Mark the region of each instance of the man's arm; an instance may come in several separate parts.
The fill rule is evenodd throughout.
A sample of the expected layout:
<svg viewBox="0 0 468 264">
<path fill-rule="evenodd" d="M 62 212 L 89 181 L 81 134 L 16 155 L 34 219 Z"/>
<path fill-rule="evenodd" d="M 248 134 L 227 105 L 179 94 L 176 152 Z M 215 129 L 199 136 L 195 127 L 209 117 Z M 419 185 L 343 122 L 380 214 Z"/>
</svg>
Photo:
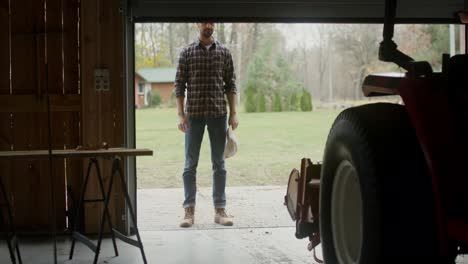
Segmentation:
<svg viewBox="0 0 468 264">
<path fill-rule="evenodd" d="M 177 112 L 179 120 L 178 121 L 178 129 L 183 132 L 185 133 L 187 129 L 188 125 L 184 110 L 184 101 L 185 97 L 178 97 L 176 98 L 177 106 Z"/>
<path fill-rule="evenodd" d="M 233 127 L 231 128 L 234 130 L 236 129 L 239 123 L 238 121 L 236 109 L 236 93 L 228 93 L 227 95 L 229 106 L 229 115 L 228 124 Z"/>
<path fill-rule="evenodd" d="M 178 129 L 185 133 L 188 125 L 184 110 L 184 103 L 186 87 L 187 78 L 188 74 L 186 61 L 185 54 L 185 49 L 180 54 L 179 59 L 175 81 L 174 85 L 175 85 L 174 93 L 175 93 L 177 105 L 178 125 Z"/>
<path fill-rule="evenodd" d="M 229 52 L 228 52 L 226 60 L 226 64 L 224 69 L 223 80 L 225 85 L 224 86 L 224 91 L 228 96 L 229 98 L 229 94 L 233 93 L 235 94 L 237 93 L 236 82 L 235 84 L 236 78 L 234 70 L 234 65 L 231 53 Z"/>
<path fill-rule="evenodd" d="M 225 67 L 224 76 L 224 84 L 225 82 L 224 90 L 227 96 L 228 101 L 229 105 L 229 116 L 228 123 L 234 131 L 237 127 L 239 122 L 238 121 L 236 109 L 236 96 L 237 90 L 235 82 L 236 78 L 234 71 L 234 65 L 232 55 L 228 53 L 227 63 Z"/>
</svg>

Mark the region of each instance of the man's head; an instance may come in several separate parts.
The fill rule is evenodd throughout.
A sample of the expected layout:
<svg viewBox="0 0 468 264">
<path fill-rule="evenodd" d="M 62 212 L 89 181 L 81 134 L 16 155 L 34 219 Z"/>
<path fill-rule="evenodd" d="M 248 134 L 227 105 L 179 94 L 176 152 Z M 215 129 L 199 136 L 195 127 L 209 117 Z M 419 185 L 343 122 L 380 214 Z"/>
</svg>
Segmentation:
<svg viewBox="0 0 468 264">
<path fill-rule="evenodd" d="M 202 23 L 197 23 L 197 25 L 199 29 L 200 36 L 204 38 L 210 38 L 212 35 L 214 31 L 215 25 L 213 22 L 204 22 Z"/>
</svg>

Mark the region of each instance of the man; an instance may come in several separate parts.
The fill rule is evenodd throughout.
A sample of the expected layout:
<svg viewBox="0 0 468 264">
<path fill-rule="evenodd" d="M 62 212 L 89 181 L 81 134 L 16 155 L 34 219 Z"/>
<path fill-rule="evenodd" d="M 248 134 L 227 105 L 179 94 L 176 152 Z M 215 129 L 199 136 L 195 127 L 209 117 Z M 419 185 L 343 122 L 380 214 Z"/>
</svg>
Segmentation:
<svg viewBox="0 0 468 264">
<path fill-rule="evenodd" d="M 180 54 L 175 83 L 175 94 L 177 98 L 178 124 L 179 130 L 185 133 L 185 163 L 183 177 L 185 199 L 183 205 L 185 212 L 185 217 L 179 226 L 188 228 L 194 224 L 194 219 L 196 196 L 196 172 L 201 144 L 205 128 L 207 125 L 210 140 L 213 177 L 213 200 L 215 211 L 214 222 L 223 225 L 233 225 L 232 217 L 228 217 L 225 210 L 226 202 L 225 192 L 226 176 L 225 164 L 223 155 L 226 141 L 227 122 L 234 130 L 238 125 L 235 100 L 236 94 L 235 77 L 232 57 L 230 51 L 213 38 L 214 23 L 197 23 L 199 35 L 197 40 L 183 49 Z M 227 121 L 227 114 L 225 94 L 229 104 L 229 116 Z M 184 110 L 185 91 L 187 96 L 186 104 Z"/>
</svg>

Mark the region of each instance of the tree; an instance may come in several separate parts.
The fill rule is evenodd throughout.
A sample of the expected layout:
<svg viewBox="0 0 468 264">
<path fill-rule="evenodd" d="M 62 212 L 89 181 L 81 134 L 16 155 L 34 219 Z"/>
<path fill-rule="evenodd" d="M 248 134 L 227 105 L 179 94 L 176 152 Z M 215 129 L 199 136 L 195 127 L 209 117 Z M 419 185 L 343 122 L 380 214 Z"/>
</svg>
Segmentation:
<svg viewBox="0 0 468 264">
<path fill-rule="evenodd" d="M 292 94 L 291 95 L 289 101 L 289 106 L 288 110 L 291 111 L 297 111 L 298 109 L 298 104 L 297 95 L 298 94 L 294 93 Z"/>
<path fill-rule="evenodd" d="M 174 24 L 173 23 L 169 23 L 168 26 L 168 34 L 169 44 L 168 42 L 169 50 L 169 54 L 170 60 L 172 65 L 174 65 L 176 59 L 175 56 L 174 46 L 175 46 L 174 28 Z"/>
<path fill-rule="evenodd" d="M 280 34 L 276 28 L 262 25 L 257 25 L 256 31 L 261 33 L 257 45 L 258 49 L 253 54 L 250 62 L 247 67 L 246 78 L 244 84 L 246 95 L 250 98 L 246 98 L 245 103 L 250 105 L 251 101 L 251 96 L 255 95 L 257 98 L 258 111 L 263 111 L 267 110 L 274 111 L 281 111 L 284 109 L 289 109 L 289 98 L 303 89 L 303 87 L 297 79 L 296 74 L 292 69 L 287 58 L 287 53 L 284 49 L 284 37 Z M 268 109 L 267 105 L 272 106 Z"/>
<path fill-rule="evenodd" d="M 317 55 L 318 55 L 317 62 L 318 66 L 317 69 L 319 77 L 318 88 L 318 100 L 322 101 L 324 97 L 325 83 L 324 81 L 325 77 L 325 72 L 328 67 L 330 56 L 330 51 L 331 47 L 330 42 L 331 26 L 329 25 L 320 24 L 315 27 L 318 36 L 318 40 Z"/>
<path fill-rule="evenodd" d="M 280 95 L 278 91 L 277 90 L 274 94 L 274 98 L 272 107 L 272 111 L 275 112 L 281 112 L 282 110 L 282 105 Z"/>
<path fill-rule="evenodd" d="M 258 100 L 258 112 L 265 112 L 267 111 L 267 107 L 266 100 L 264 93 L 261 91 L 260 90 L 257 96 Z"/>
<path fill-rule="evenodd" d="M 222 43 L 226 43 L 225 31 L 225 27 L 224 23 L 218 23 L 215 28 L 216 30 L 216 35 L 218 40 Z"/>
<path fill-rule="evenodd" d="M 442 53 L 449 53 L 449 43 L 450 45 L 449 37 L 450 39 L 449 32 L 449 25 L 427 25 L 424 30 L 430 37 L 430 48 L 428 54 L 426 53 L 427 58 L 426 59 L 436 68 L 440 69 L 442 65 Z"/>
<path fill-rule="evenodd" d="M 247 74 L 247 78 L 245 81 L 246 92 L 246 96 L 257 96 L 260 92 L 265 96 L 270 97 L 273 83 L 272 82 L 273 70 L 270 63 L 268 63 L 269 58 L 271 53 L 271 45 L 267 44 L 256 54 L 254 56 L 251 63 L 248 66 Z"/>
<path fill-rule="evenodd" d="M 312 103 L 311 96 L 309 92 L 305 90 L 304 89 L 301 96 L 301 100 L 300 105 L 302 111 L 312 111 L 313 107 L 312 108 Z"/>
<path fill-rule="evenodd" d="M 257 110 L 260 106 L 260 92 L 267 110 L 271 110 L 276 90 L 280 93 L 283 109 L 294 109 L 292 102 L 295 93 L 298 103 L 303 89 L 307 90 L 315 100 L 322 100 L 328 95 L 329 99 L 361 99 L 361 83 L 367 74 L 375 72 L 400 70 L 395 64 L 378 62 L 378 47 L 381 40 L 382 26 L 369 24 L 359 25 L 302 25 L 299 35 L 291 31 L 292 26 L 288 24 L 284 36 L 280 30 L 283 26 L 264 23 L 218 23 L 216 29 L 216 38 L 230 49 L 234 59 L 238 87 L 244 104 L 247 100 L 246 93 L 247 86 L 250 86 L 250 101 L 255 104 Z M 169 23 L 148 24 L 136 23 L 135 28 L 135 57 L 137 70 L 146 67 L 175 67 L 181 49 L 190 43 L 198 33 L 193 23 Z M 401 50 L 417 60 L 427 60 L 437 69 L 441 64 L 441 53 L 448 52 L 448 25 L 397 25 L 395 31 L 395 41 Z M 324 92 L 326 84 L 330 87 L 333 81 L 333 92 Z M 297 43 L 291 50 L 290 45 L 291 39 Z M 333 57 L 338 63 L 329 64 Z"/>
<path fill-rule="evenodd" d="M 247 87 L 245 93 L 245 104 L 244 102 L 245 111 L 248 113 L 255 112 L 257 111 L 256 100 L 256 95 L 252 87 Z"/>
<path fill-rule="evenodd" d="M 135 33 L 136 37 L 135 50 L 136 70 L 145 67 L 168 67 L 172 66 L 171 59 L 169 51 L 169 41 L 167 37 L 159 37 L 162 36 L 166 36 L 164 24 L 137 24 Z"/>
<path fill-rule="evenodd" d="M 184 43 L 187 43 L 188 44 L 190 40 L 190 28 L 189 23 L 184 23 L 183 30 L 183 39 Z"/>
<path fill-rule="evenodd" d="M 360 24 L 358 25 L 350 25 L 338 27 L 334 32 L 333 39 L 336 44 L 337 51 L 341 53 L 343 57 L 342 62 L 345 65 L 352 83 L 348 89 L 352 89 L 353 93 L 352 99 L 357 100 L 362 97 L 361 92 L 361 86 L 365 76 L 370 73 L 369 69 L 373 66 L 372 65 L 378 62 L 378 47 L 381 40 L 381 25 Z"/>
</svg>

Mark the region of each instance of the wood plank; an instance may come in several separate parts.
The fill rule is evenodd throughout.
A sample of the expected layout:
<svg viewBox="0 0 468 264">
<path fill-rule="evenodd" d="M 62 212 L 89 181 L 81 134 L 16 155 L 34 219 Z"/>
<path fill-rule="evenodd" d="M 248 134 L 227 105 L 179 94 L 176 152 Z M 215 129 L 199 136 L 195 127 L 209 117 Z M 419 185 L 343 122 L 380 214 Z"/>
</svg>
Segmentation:
<svg viewBox="0 0 468 264">
<path fill-rule="evenodd" d="M 11 46 L 12 56 L 11 68 L 12 74 L 12 90 L 13 94 L 29 94 L 36 93 L 37 85 L 37 72 L 36 51 L 34 39 L 32 36 L 16 36 L 12 35 L 12 48 Z"/>
<path fill-rule="evenodd" d="M 46 103 L 46 96 L 38 97 L 35 95 L 0 95 L 0 113 L 21 112 L 47 112 Z M 72 95 L 50 95 L 51 111 L 54 112 L 77 112 L 81 111 L 81 95 L 76 94 Z"/>
<path fill-rule="evenodd" d="M 123 134 L 123 130 L 118 130 L 122 124 L 124 110 L 122 106 L 124 105 L 123 100 L 123 85 L 124 81 L 123 66 L 124 61 L 123 50 L 123 17 L 118 11 L 118 3 L 111 0 L 103 0 L 102 6 L 113 6 L 106 9 L 101 8 L 101 18 L 104 28 L 101 32 L 103 45 L 102 54 L 102 58 L 109 69 L 110 73 L 110 77 L 111 91 L 104 93 L 109 93 L 106 98 L 108 101 L 103 102 L 103 111 L 108 123 L 102 127 L 103 131 L 103 137 L 106 138 L 111 146 L 123 146 L 124 142 Z M 124 232 L 125 223 L 122 221 L 122 217 L 125 213 L 124 198 L 120 181 L 118 181 L 114 190 L 113 203 L 111 203 L 110 212 L 115 218 L 114 222 L 118 230 Z M 111 27 L 114 30 L 106 30 Z"/>
<path fill-rule="evenodd" d="M 81 96 L 76 94 L 68 96 L 63 96 L 64 63 L 63 48 L 64 36 L 62 22 L 62 3 L 70 1 L 54 0 L 47 0 L 47 29 L 44 20 L 44 6 L 45 0 L 14 0 L 11 7 L 12 79 L 13 96 L 0 96 L 0 115 L 8 115 L 13 112 L 14 117 L 13 136 L 12 140 L 14 148 L 23 150 L 38 149 L 44 149 L 48 146 L 47 141 L 47 121 L 45 93 L 45 67 L 46 51 L 45 42 L 47 37 L 47 44 L 49 93 L 57 95 L 51 97 L 52 110 L 53 144 L 54 148 L 65 148 L 67 137 L 73 138 L 76 145 L 80 135 L 79 128 L 75 129 L 74 135 L 70 136 L 66 134 L 68 122 L 75 122 L 78 128 L 80 123 L 75 119 L 81 109 Z M 14 174 L 12 179 L 13 201 L 16 205 L 20 229 L 33 231 L 47 231 L 50 227 L 49 211 L 50 207 L 49 165 L 48 161 L 26 160 L 7 161 L 12 164 Z M 62 230 L 65 226 L 65 169 L 66 161 L 62 159 L 54 160 L 53 169 L 55 181 L 54 189 L 56 194 L 57 229 Z M 36 211 L 37 207 L 40 212 L 32 217 L 28 214 L 32 211 Z M 77 54 L 77 44 L 71 48 L 76 50 L 70 54 Z M 78 77 L 76 73 L 74 82 L 78 85 Z M 76 40 L 77 27 L 74 31 Z M 78 62 L 73 65 L 77 69 Z"/>
<path fill-rule="evenodd" d="M 65 159 L 66 165 L 66 169 L 67 207 L 70 212 L 74 213 L 78 202 L 83 182 L 83 177 L 82 179 L 83 172 L 82 161 L 78 159 L 70 159 Z M 81 116 L 79 112 L 70 112 L 70 117 L 66 120 L 65 137 L 65 149 L 74 149 L 81 144 L 80 137 L 81 133 L 80 128 L 80 122 Z M 68 223 L 69 228 L 73 226 L 71 219 L 67 219 L 71 222 Z"/>
<path fill-rule="evenodd" d="M 13 194 L 12 203 L 13 210 L 15 211 L 15 223 L 18 231 L 33 232 L 42 232 L 50 230 L 49 223 L 49 202 L 48 189 L 44 188 L 47 184 L 46 179 L 42 178 L 40 170 L 41 166 L 39 161 L 15 161 L 12 162 L 13 169 L 11 175 L 12 179 L 11 188 Z M 34 211 L 34 215 L 30 213 Z"/>
<path fill-rule="evenodd" d="M 17 160 L 13 161 L 14 166 L 13 181 L 13 191 L 19 229 L 25 231 L 38 231 L 42 232 L 50 229 L 50 205 L 51 207 L 50 193 L 49 162 L 46 158 L 42 161 L 32 158 L 24 161 Z M 46 121 L 47 117 L 46 113 L 16 113 L 15 115 L 13 132 L 14 136 L 14 144 L 15 148 L 25 150 L 20 152 L 26 153 L 30 149 L 44 148 L 47 144 L 47 126 L 43 126 Z M 53 168 L 54 172 L 54 186 L 56 197 L 56 225 L 58 230 L 64 230 L 65 224 L 65 203 L 64 164 L 63 159 L 54 160 Z M 63 117 L 57 116 L 52 116 L 53 124 L 56 124 L 56 130 L 60 132 L 53 134 L 53 138 L 55 147 L 62 145 L 63 140 L 63 127 L 61 126 Z M 30 211 L 36 212 L 32 218 Z"/>
<path fill-rule="evenodd" d="M 40 160 L 40 169 L 41 176 L 44 180 L 45 185 L 42 186 L 41 191 L 46 199 L 41 202 L 47 203 L 50 209 L 51 207 L 51 198 L 50 181 L 49 162 L 48 157 L 44 160 Z M 40 136 L 39 143 L 39 149 L 48 149 L 48 130 L 47 115 L 46 111 L 41 113 L 36 113 L 36 118 Z M 52 141 L 52 148 L 55 148 L 54 143 L 56 142 L 55 137 L 60 137 L 61 131 L 54 125 L 59 122 L 54 112 L 52 115 L 51 113 Z M 52 166 L 52 170 L 54 182 L 54 190 L 56 190 L 60 176 L 56 172 L 58 167 L 61 167 L 61 160 L 57 159 L 53 159 Z M 55 203 L 56 209 L 58 205 L 57 201 L 57 197 L 63 194 L 55 192 Z M 52 222 L 50 215 L 49 217 L 50 224 Z"/>
<path fill-rule="evenodd" d="M 10 113 L 0 113 L 0 150 L 3 151 L 9 151 L 11 150 L 12 140 L 11 115 Z"/>
<path fill-rule="evenodd" d="M 64 94 L 63 89 L 63 58 L 62 49 L 63 47 L 62 42 L 63 38 L 62 17 L 62 0 L 47 0 L 47 8 L 46 29 L 46 33 L 51 32 L 57 32 L 57 34 L 47 34 L 47 52 L 48 74 L 48 82 L 49 94 Z"/>
<path fill-rule="evenodd" d="M 38 77 L 43 75 L 43 68 L 39 67 L 41 55 L 43 56 L 44 52 L 44 38 L 38 37 L 30 33 L 36 33 L 44 30 L 44 23 L 43 19 L 44 9 L 44 0 L 16 0 L 11 2 L 11 38 L 12 44 L 11 48 L 12 52 L 12 89 L 14 94 L 26 94 L 37 93 L 38 84 L 42 80 Z"/>
<path fill-rule="evenodd" d="M 69 1 L 67 0 L 48 0 L 46 1 L 47 9 L 46 26 L 47 32 L 61 32 L 63 31 L 62 24 L 62 2 L 65 1 Z"/>
<path fill-rule="evenodd" d="M 83 107 L 83 144 L 97 144 L 103 141 L 108 142 L 110 146 L 123 146 L 123 131 L 115 131 L 115 127 L 122 124 L 124 110 L 123 97 L 123 38 L 122 27 L 123 19 L 119 11 L 119 2 L 108 0 L 81 0 L 81 14 L 87 14 L 81 17 L 81 52 Z M 113 191 L 116 200 L 111 203 L 110 211 L 114 222 L 122 232 L 123 223 L 121 217 L 124 212 L 123 197 L 118 184 Z M 95 92 L 94 87 L 94 67 L 109 68 L 111 88 L 109 91 Z M 101 213 L 101 208 L 90 208 L 85 219 L 89 233 L 97 230 L 98 220 Z M 107 163 L 102 169 L 105 175 L 110 174 L 111 164 Z M 90 190 L 90 195 L 99 193 L 97 188 Z M 107 186 L 109 178 L 105 178 L 105 183 Z"/>
<path fill-rule="evenodd" d="M 0 113 L 0 151 L 6 151 L 10 150 L 12 139 L 12 133 L 10 121 L 10 113 Z M 12 192 L 11 183 L 12 179 L 11 170 L 11 162 L 7 160 L 0 160 L 0 179 L 3 183 L 10 204 L 12 200 Z M 0 202 L 4 202 L 2 197 L 0 197 Z"/>
<path fill-rule="evenodd" d="M 50 165 L 48 158 L 43 160 L 39 160 L 39 169 L 40 179 L 37 193 L 42 195 L 41 197 L 37 197 L 43 208 L 47 208 L 47 215 L 45 216 L 49 224 L 48 225 L 44 225 L 38 230 L 45 231 L 50 230 L 52 222 L 51 215 L 52 210 L 51 199 L 50 176 L 49 170 Z M 37 136 L 35 140 L 34 148 L 30 148 L 29 150 L 38 149 L 48 149 L 47 118 L 47 114 L 43 112 L 39 112 L 37 113 L 33 113 L 34 119 L 31 126 L 37 127 L 36 132 Z M 56 168 L 60 165 L 60 161 L 56 160 L 53 160 L 52 166 L 54 181 L 54 190 L 56 190 L 57 185 L 57 175 L 55 174 Z M 56 199 L 61 193 L 55 192 Z M 58 204 L 55 198 L 55 203 L 56 209 Z M 52 134 L 52 138 L 56 135 Z"/>
<path fill-rule="evenodd" d="M 11 1 L 12 27 L 12 32 L 32 32 L 34 25 L 36 25 L 38 19 L 40 19 L 40 14 L 43 14 L 44 7 L 43 6 L 44 0 L 17 0 Z"/>
<path fill-rule="evenodd" d="M 66 225 L 65 192 L 66 194 L 65 185 L 65 159 L 54 159 L 53 172 L 55 195 L 56 216 L 57 230 L 64 230 Z M 65 112 L 55 112 L 51 114 L 52 136 L 52 149 L 64 149 L 65 145 L 65 123 L 68 118 L 69 113 Z M 44 131 L 48 131 L 45 128 Z M 43 114 L 46 116 L 46 113 Z"/>
<path fill-rule="evenodd" d="M 36 191 L 34 194 L 35 203 L 40 204 L 39 206 L 47 211 L 42 216 L 41 221 L 45 222 L 39 226 L 37 231 L 49 231 L 52 223 L 51 218 L 51 211 L 52 207 L 51 202 L 51 197 L 49 165 L 49 161 L 46 159 L 38 161 L 39 165 L 38 164 L 39 181 L 36 182 Z M 28 150 L 39 149 L 47 149 L 48 145 L 47 130 L 47 114 L 43 112 L 38 112 L 36 113 L 30 113 L 34 120 L 30 123 L 31 128 L 36 128 L 34 132 L 27 135 L 32 141 Z M 61 186 L 59 177 L 56 173 L 57 168 L 60 168 L 61 160 L 53 160 L 52 168 L 53 172 L 55 192 L 55 205 L 57 218 L 63 211 L 59 211 L 60 205 L 60 196 L 63 196 L 64 191 L 58 191 L 57 187 Z M 61 230 L 60 222 L 56 218 L 57 230 Z M 55 119 L 52 114 L 52 126 Z M 53 139 L 58 135 L 52 134 Z M 66 218 L 63 215 L 62 218 Z"/>
<path fill-rule="evenodd" d="M 49 206 L 49 201 L 47 197 L 44 193 L 48 193 L 47 182 L 45 178 L 41 174 L 41 165 L 39 161 L 35 160 L 13 160 L 13 182 L 12 180 L 13 201 L 16 218 L 16 223 L 19 230 L 26 231 L 38 231 L 49 230 L 48 226 Z M 36 129 L 33 134 L 34 120 L 37 120 L 33 113 L 15 113 L 13 127 L 13 146 L 15 150 L 26 150 L 39 147 L 39 134 Z M 36 213 L 31 214 L 32 210 Z"/>
<path fill-rule="evenodd" d="M 64 40 L 63 44 L 64 56 L 64 88 L 65 94 L 77 94 L 79 89 L 79 59 L 78 55 L 79 51 L 78 46 L 78 0 L 68 0 L 63 2 L 64 24 Z"/>
<path fill-rule="evenodd" d="M 55 158 L 111 158 L 117 156 L 125 157 L 126 156 L 149 156 L 153 155 L 153 150 L 143 148 L 141 149 L 117 148 L 111 148 L 107 149 L 80 150 L 72 149 L 52 149 L 52 156 Z M 4 159 L 8 160 L 21 159 L 48 159 L 48 149 L 43 149 L 41 150 L 30 150 L 8 151 L 0 151 L 0 160 Z M 54 137 L 57 134 L 53 134 Z"/>
<path fill-rule="evenodd" d="M 48 35 L 47 40 L 47 58 L 48 62 L 47 67 L 48 77 L 47 81 L 48 81 L 49 94 L 54 95 L 64 95 L 63 86 L 63 74 L 62 37 L 59 35 Z M 43 92 L 45 95 L 45 87 Z"/>
<path fill-rule="evenodd" d="M 9 55 L 10 45 L 9 43 L 10 39 L 9 28 L 10 24 L 9 23 L 9 1 L 0 1 L 0 62 L 0 94 L 10 94 L 10 76 L 9 72 L 10 68 Z"/>
<path fill-rule="evenodd" d="M 81 24 L 81 42 L 81 79 L 83 99 L 82 102 L 83 108 L 82 112 L 83 124 L 82 128 L 83 144 L 97 144 L 102 141 L 101 130 L 101 119 L 99 110 L 101 103 L 98 99 L 99 94 L 94 90 L 94 67 L 100 65 L 101 61 L 98 54 L 100 47 L 99 33 L 98 32 L 102 30 L 99 18 L 98 8 L 102 1 L 82 0 L 80 11 L 82 16 L 80 20 Z M 84 209 L 84 216 L 85 232 L 90 233 L 97 233 L 99 226 L 99 221 L 103 206 L 97 203 L 88 204 Z M 99 194 L 99 190 L 95 180 L 87 189 L 87 198 L 94 197 Z M 82 167 L 86 168 L 86 162 L 84 162 Z M 96 175 L 92 174 L 93 179 L 96 179 Z M 107 8 L 111 8 L 109 5 Z"/>
</svg>

